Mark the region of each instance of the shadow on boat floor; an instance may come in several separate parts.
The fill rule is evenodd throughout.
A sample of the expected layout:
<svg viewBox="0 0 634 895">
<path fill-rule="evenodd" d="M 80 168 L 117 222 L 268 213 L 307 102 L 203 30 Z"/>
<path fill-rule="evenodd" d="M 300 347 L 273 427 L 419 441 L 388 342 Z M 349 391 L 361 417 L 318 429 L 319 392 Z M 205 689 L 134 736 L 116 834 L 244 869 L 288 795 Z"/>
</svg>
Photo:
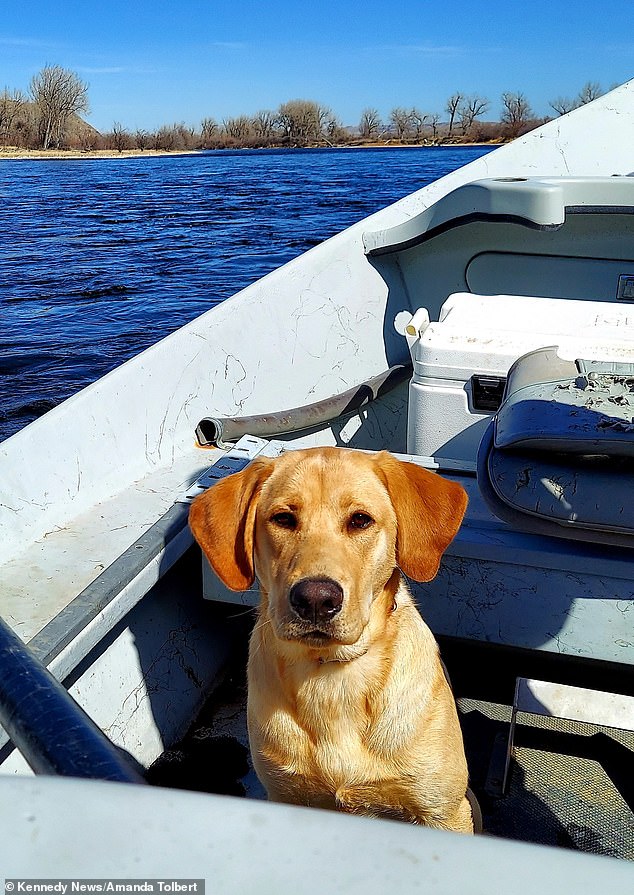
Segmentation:
<svg viewBox="0 0 634 895">
<path fill-rule="evenodd" d="M 239 645 L 225 668 L 222 678 L 183 738 L 162 754 L 146 772 L 146 780 L 154 785 L 235 796 L 266 799 L 266 795 L 251 766 L 246 725 L 246 677 L 247 647 L 253 611 L 242 612 L 233 620 L 236 632 L 234 639 Z"/>
<path fill-rule="evenodd" d="M 441 647 L 456 691 L 470 770 L 471 784 L 482 806 L 485 830 L 487 834 L 634 860 L 634 778 L 631 773 L 634 756 L 634 734 L 591 725 L 563 722 L 557 719 L 520 716 L 506 794 L 500 795 L 500 764 L 506 749 L 515 676 L 522 675 L 572 682 L 571 678 L 587 687 L 597 668 L 571 669 L 570 664 L 546 657 L 495 650 L 483 652 L 469 645 L 446 642 Z M 236 625 L 245 627 L 242 644 L 228 665 L 222 682 L 210 698 L 184 738 L 159 757 L 146 774 L 150 784 L 261 799 L 266 796 L 250 764 L 246 726 L 246 645 L 248 621 L 236 618 Z M 619 690 L 630 693 L 632 680 L 619 675 Z M 607 678 L 594 685 L 612 689 Z M 609 669 L 598 669 L 599 673 L 609 676 Z"/>
</svg>

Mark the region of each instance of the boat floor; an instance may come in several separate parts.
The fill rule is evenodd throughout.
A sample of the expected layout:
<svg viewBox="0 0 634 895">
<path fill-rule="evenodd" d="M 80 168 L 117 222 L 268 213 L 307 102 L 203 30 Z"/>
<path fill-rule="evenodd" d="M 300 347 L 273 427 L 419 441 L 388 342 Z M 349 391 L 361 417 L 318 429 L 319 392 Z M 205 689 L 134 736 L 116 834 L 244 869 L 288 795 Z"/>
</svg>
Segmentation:
<svg viewBox="0 0 634 895">
<path fill-rule="evenodd" d="M 519 715 L 507 794 L 501 795 L 501 781 L 511 713 L 511 705 L 458 696 L 458 704 L 473 789 L 481 805 L 485 834 L 634 860 L 634 778 L 631 773 L 634 757 L 634 733 L 551 718 Z M 240 656 L 229 668 L 222 684 L 210 699 L 184 739 L 162 755 L 148 771 L 148 780 L 153 784 L 262 799 L 267 797 L 250 764 L 246 725 L 246 705 L 245 656 Z"/>
</svg>

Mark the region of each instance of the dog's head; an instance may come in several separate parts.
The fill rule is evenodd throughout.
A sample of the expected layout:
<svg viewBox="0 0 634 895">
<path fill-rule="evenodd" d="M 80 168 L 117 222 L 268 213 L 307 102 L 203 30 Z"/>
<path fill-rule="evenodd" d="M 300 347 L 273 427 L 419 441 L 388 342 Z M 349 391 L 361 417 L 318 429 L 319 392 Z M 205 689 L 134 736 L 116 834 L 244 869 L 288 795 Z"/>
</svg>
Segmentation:
<svg viewBox="0 0 634 895">
<path fill-rule="evenodd" d="M 416 581 L 429 581 L 436 575 L 442 554 L 457 532 L 468 502 L 463 488 L 413 464 L 400 461 L 385 452 L 373 455 L 345 449 L 317 448 L 286 453 L 276 459 L 257 460 L 244 470 L 221 481 L 195 500 L 190 511 L 190 527 L 219 578 L 233 590 L 246 590 L 257 575 L 275 634 L 279 639 L 299 641 L 310 647 L 356 644 L 368 624 L 372 605 L 399 568 Z"/>
</svg>

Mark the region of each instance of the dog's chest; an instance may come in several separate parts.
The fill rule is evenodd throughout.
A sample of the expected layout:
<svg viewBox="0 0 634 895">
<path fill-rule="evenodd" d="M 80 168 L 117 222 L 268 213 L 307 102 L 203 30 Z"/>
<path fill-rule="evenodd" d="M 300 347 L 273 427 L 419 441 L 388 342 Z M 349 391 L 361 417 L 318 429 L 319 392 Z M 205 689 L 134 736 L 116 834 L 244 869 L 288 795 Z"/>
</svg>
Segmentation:
<svg viewBox="0 0 634 895">
<path fill-rule="evenodd" d="M 342 706 L 333 701 L 320 700 L 308 702 L 298 710 L 298 722 L 304 734 L 303 745 L 316 774 L 339 784 L 348 778 L 360 764 L 364 763 L 367 751 L 366 739 L 368 728 L 368 718 L 361 717 L 358 709 L 353 712 L 343 710 Z"/>
<path fill-rule="evenodd" d="M 306 681 L 297 689 L 294 700 L 278 717 L 288 769 L 298 785 L 321 789 L 333 794 L 339 788 L 359 780 L 366 780 L 383 773 L 384 769 L 377 766 L 382 763 L 369 747 L 375 721 L 369 700 L 360 697 L 358 682 L 351 682 L 348 675 L 338 674 L 336 669 L 324 669 L 322 673 Z M 282 730 L 289 732 L 292 727 L 292 736 L 283 736 Z"/>
</svg>

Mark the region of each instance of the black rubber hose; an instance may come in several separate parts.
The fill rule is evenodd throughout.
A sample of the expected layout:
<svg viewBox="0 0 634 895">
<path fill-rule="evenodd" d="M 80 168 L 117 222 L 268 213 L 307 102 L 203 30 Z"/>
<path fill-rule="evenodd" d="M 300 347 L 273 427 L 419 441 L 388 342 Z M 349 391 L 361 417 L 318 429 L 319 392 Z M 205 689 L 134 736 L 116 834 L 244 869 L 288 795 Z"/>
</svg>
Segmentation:
<svg viewBox="0 0 634 895">
<path fill-rule="evenodd" d="M 121 752 L 104 734 L 58 681 L 5 622 L 0 618 L 0 723 L 24 758 L 36 774 L 47 774 L 144 784 L 143 778 Z"/>
</svg>

